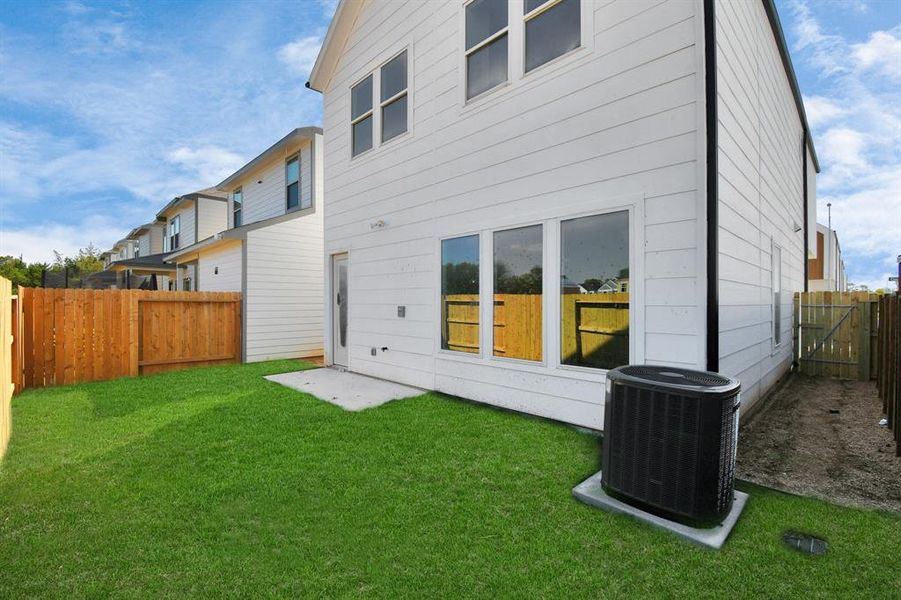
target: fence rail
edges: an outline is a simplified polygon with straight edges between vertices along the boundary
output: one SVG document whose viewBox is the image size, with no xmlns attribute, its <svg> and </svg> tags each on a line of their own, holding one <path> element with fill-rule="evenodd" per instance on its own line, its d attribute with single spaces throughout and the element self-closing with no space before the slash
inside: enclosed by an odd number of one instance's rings
<svg viewBox="0 0 901 600">
<path fill-rule="evenodd" d="M 879 301 L 879 322 L 877 340 L 879 355 L 876 379 L 880 397 L 883 403 L 883 412 L 887 415 L 889 427 L 891 427 L 896 445 L 896 456 L 901 457 L 901 353 L 898 348 L 901 344 L 901 295 L 883 296 Z"/>
<path fill-rule="evenodd" d="M 91 290 L 20 288 L 16 311 L 20 325 L 16 335 L 17 369 L 23 388 L 50 386 L 111 379 L 193 366 L 239 362 L 241 346 L 241 293 L 171 292 L 131 290 Z"/>
</svg>

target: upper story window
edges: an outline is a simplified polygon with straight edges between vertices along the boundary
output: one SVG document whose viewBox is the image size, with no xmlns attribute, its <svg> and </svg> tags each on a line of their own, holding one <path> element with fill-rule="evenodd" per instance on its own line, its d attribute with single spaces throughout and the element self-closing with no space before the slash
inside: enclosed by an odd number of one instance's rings
<svg viewBox="0 0 901 600">
<path fill-rule="evenodd" d="M 168 240 L 168 250 L 173 251 L 179 248 L 180 226 L 180 215 L 177 215 L 169 221 L 169 229 L 167 238 Z"/>
<path fill-rule="evenodd" d="M 240 187 L 233 191 L 233 227 L 240 227 L 242 223 L 243 190 Z"/>
<path fill-rule="evenodd" d="M 134 258 L 136 258 L 140 257 L 140 242 L 138 241 L 134 241 L 133 244 L 133 254 Z"/>
<path fill-rule="evenodd" d="M 527 72 L 581 46 L 581 14 L 580 0 L 524 0 L 525 40 L 525 61 L 524 70 Z"/>
<path fill-rule="evenodd" d="M 508 80 L 508 37 L 509 25 L 507 0 L 474 0 L 465 6 L 466 99 L 470 99 L 503 83 Z"/>
<path fill-rule="evenodd" d="M 300 205 L 300 164 L 299 155 L 295 155 L 286 161 L 286 206 L 289 211 L 296 208 Z"/>
<path fill-rule="evenodd" d="M 385 142 L 407 131 L 408 126 L 407 111 L 407 52 L 403 51 L 380 68 L 381 127 L 382 125 L 381 141 Z"/>
<path fill-rule="evenodd" d="M 373 99 L 373 75 L 371 74 L 351 89 L 352 156 L 360 154 L 372 148 L 373 113 L 372 109 Z"/>
</svg>

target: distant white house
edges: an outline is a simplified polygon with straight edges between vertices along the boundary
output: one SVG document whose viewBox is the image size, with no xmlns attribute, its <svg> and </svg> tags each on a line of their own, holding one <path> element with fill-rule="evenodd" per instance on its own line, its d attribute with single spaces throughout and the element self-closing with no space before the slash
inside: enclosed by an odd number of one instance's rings
<svg viewBox="0 0 901 600">
<path fill-rule="evenodd" d="M 817 223 L 816 230 L 816 256 L 809 259 L 808 267 L 809 291 L 847 291 L 847 282 L 841 249 L 836 231 L 830 229 L 825 225 Z"/>
<path fill-rule="evenodd" d="M 226 201 L 227 222 L 218 230 L 183 243 L 167 254 L 166 261 L 191 274 L 193 289 L 200 291 L 243 291 L 243 358 L 247 362 L 275 359 L 320 356 L 323 351 L 323 211 L 322 130 L 316 126 L 294 130 L 215 187 Z"/>
<path fill-rule="evenodd" d="M 209 188 L 174 198 L 157 213 L 157 220 L 164 225 L 162 252 L 168 255 L 194 245 L 197 241 L 205 239 L 225 229 L 228 224 L 228 200 L 226 194 L 214 188 Z M 185 291 L 196 290 L 198 277 L 196 260 L 177 264 L 177 273 L 170 285 L 170 289 Z"/>
<path fill-rule="evenodd" d="M 363 373 L 589 427 L 602 428 L 605 373 L 624 363 L 652 363 L 713 370 L 739 377 L 746 408 L 772 387 L 791 365 L 791 293 L 804 288 L 806 261 L 813 248 L 816 157 L 787 48 L 772 0 L 667 0 L 659 2 L 552 0 L 480 0 L 449 2 L 341 0 L 307 85 L 323 94 L 326 181 L 325 248 L 329 269 L 326 361 Z M 565 294 L 563 276 L 573 282 L 627 278 L 625 294 Z"/>
</svg>

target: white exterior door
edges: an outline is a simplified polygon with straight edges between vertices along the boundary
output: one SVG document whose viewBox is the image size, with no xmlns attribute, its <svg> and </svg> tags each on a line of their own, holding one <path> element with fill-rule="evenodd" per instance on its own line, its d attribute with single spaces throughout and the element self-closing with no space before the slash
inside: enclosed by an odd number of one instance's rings
<svg viewBox="0 0 901 600">
<path fill-rule="evenodd" d="M 332 271 L 332 360 L 333 364 L 346 367 L 348 363 L 348 264 L 347 255 L 333 256 Z"/>
</svg>

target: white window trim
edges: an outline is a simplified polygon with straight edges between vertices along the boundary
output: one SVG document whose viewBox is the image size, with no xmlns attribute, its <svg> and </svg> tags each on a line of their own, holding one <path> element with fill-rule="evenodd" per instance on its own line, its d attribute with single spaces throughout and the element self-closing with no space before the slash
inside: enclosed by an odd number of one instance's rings
<svg viewBox="0 0 901 600">
<path fill-rule="evenodd" d="M 565 68 L 574 61 L 580 60 L 594 49 L 594 11 L 597 4 L 592 0 L 580 0 L 580 21 L 581 33 L 579 46 L 527 72 L 525 70 L 525 22 L 557 5 L 561 0 L 549 0 L 527 14 L 522 14 L 524 3 L 520 0 L 508 3 L 508 24 L 505 30 L 508 36 L 508 76 L 506 81 L 471 98 L 467 98 L 467 56 L 481 45 L 474 46 L 469 52 L 465 48 L 466 6 L 476 0 L 463 0 L 459 15 L 459 43 L 464 52 L 458 54 L 458 74 L 459 104 L 461 111 L 465 112 L 492 103 L 491 99 L 503 97 L 512 89 L 520 89 L 520 81 L 536 81 L 560 69 Z"/>
<path fill-rule="evenodd" d="M 303 179 L 302 172 L 302 157 L 301 150 L 298 151 L 286 157 L 283 164 L 284 174 L 284 200 L 285 214 L 291 213 L 296 211 L 303 210 L 303 190 L 302 183 Z M 296 158 L 298 165 L 298 176 L 297 180 L 298 190 L 298 204 L 294 207 L 288 207 L 288 190 L 289 184 L 287 180 L 287 165 Z"/>
<path fill-rule="evenodd" d="M 243 191 L 243 186 L 238 186 L 232 191 L 231 202 L 231 210 L 230 212 L 232 228 L 240 226 L 235 223 L 235 213 L 239 211 L 241 212 L 241 217 L 242 221 L 241 225 L 243 225 L 243 208 L 244 204 Z M 235 208 L 236 204 L 234 200 L 235 194 L 239 193 L 240 191 L 242 200 L 240 209 Z"/>
<path fill-rule="evenodd" d="M 350 121 L 348 132 L 349 139 L 348 150 L 349 159 L 358 163 L 365 162 L 381 147 L 394 144 L 412 137 L 414 129 L 414 114 L 415 80 L 413 64 L 414 48 L 412 43 L 403 42 L 394 47 L 386 60 L 379 59 L 368 64 L 363 75 L 354 81 L 348 88 L 348 97 L 351 101 L 352 107 L 352 90 L 371 75 L 373 79 L 372 84 L 372 102 L 370 110 L 357 118 Z M 380 101 L 381 93 L 381 68 L 403 52 L 407 52 L 407 85 L 403 91 L 388 99 L 384 103 Z M 406 131 L 386 141 L 382 142 L 382 122 L 381 118 L 382 108 L 404 94 L 407 96 L 407 126 Z M 372 116 L 372 147 L 358 154 L 353 155 L 353 125 L 365 119 L 368 116 Z"/>
<path fill-rule="evenodd" d="M 560 301 L 558 292 L 560 279 L 560 222 L 576 218 L 625 211 L 629 212 L 630 253 L 629 257 L 630 279 L 630 309 L 629 364 L 645 363 L 645 325 L 643 317 L 645 311 L 644 250 L 644 194 L 630 194 L 599 202 L 595 197 L 571 205 L 568 212 L 560 214 L 558 205 L 552 201 L 548 203 L 545 213 L 529 219 L 515 215 L 495 223 L 494 227 L 479 230 L 465 229 L 453 230 L 435 238 L 437 259 L 440 263 L 442 241 L 468 235 L 480 234 L 480 350 L 478 354 L 441 349 L 441 268 L 437 269 L 437 283 L 435 291 L 435 336 L 434 355 L 439 359 L 588 381 L 605 382 L 607 370 L 571 365 L 563 365 L 560 361 L 560 324 L 559 319 Z M 543 235 L 544 252 L 543 303 L 543 358 L 542 362 L 493 356 L 493 232 L 534 225 L 539 223 L 544 224 Z"/>
</svg>

